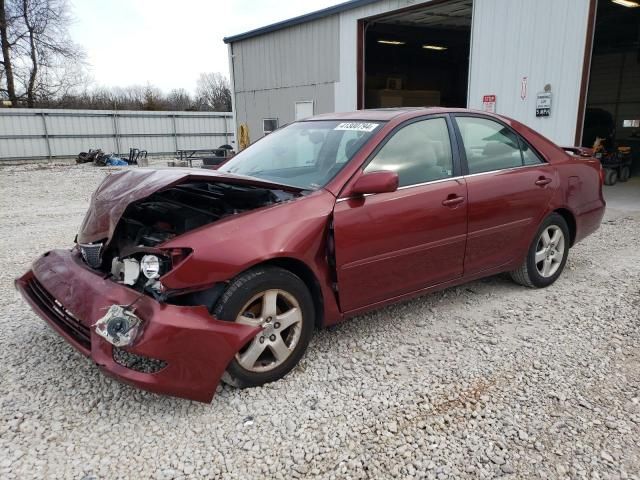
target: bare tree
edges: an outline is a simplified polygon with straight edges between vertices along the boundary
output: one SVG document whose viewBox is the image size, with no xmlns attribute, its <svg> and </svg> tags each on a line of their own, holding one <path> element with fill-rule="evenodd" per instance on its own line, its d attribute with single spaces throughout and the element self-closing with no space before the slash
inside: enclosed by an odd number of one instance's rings
<svg viewBox="0 0 640 480">
<path fill-rule="evenodd" d="M 29 107 L 34 107 L 38 101 L 46 101 L 57 96 L 63 96 L 71 90 L 85 83 L 86 79 L 82 73 L 83 51 L 69 38 L 68 29 L 70 22 L 69 7 L 66 0 L 0 0 L 0 38 L 2 42 L 4 80 L 1 88 L 6 91 L 7 95 L 14 105 L 23 98 Z"/>
<path fill-rule="evenodd" d="M 171 110 L 182 111 L 187 110 L 191 110 L 195 108 L 193 100 L 189 94 L 185 89 L 172 89 L 169 93 L 166 99 L 167 108 Z"/>
<path fill-rule="evenodd" d="M 12 48 L 15 44 L 15 39 L 12 43 L 10 36 L 10 31 L 14 22 L 16 13 L 15 9 L 11 9 L 14 5 L 8 5 L 4 0 L 0 0 L 0 43 L 2 54 L 2 59 L 0 63 L 3 67 L 0 73 L 0 92 L 5 93 L 9 100 L 13 106 L 17 106 L 17 97 L 16 93 L 11 52 Z"/>
<path fill-rule="evenodd" d="M 228 80 L 221 73 L 201 73 L 198 79 L 196 92 L 199 104 L 205 109 L 216 111 L 231 111 L 231 94 Z"/>
</svg>

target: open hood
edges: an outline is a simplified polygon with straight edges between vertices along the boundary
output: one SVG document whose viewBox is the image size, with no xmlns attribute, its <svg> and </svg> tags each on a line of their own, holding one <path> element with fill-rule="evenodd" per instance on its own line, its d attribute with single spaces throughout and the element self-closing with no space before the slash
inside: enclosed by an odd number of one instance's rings
<svg viewBox="0 0 640 480">
<path fill-rule="evenodd" d="M 200 182 L 218 182 L 231 185 L 244 185 L 295 192 L 300 192 L 293 187 L 264 182 L 256 179 L 212 171 L 196 171 L 188 169 L 172 169 L 134 169 L 112 174 L 107 177 L 93 194 L 89 209 L 82 223 L 78 233 L 77 242 L 83 244 L 96 242 L 111 238 L 123 214 L 129 205 L 157 193 L 183 183 Z"/>
</svg>

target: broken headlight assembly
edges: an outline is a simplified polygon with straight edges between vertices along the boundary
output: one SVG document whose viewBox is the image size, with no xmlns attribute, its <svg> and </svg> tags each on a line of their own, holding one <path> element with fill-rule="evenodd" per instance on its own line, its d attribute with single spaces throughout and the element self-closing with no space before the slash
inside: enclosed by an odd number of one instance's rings
<svg viewBox="0 0 640 480">
<path fill-rule="evenodd" d="M 113 345 L 118 347 L 122 347 L 130 345 L 134 342 L 137 336 L 142 322 L 129 307 L 118 305 L 112 305 L 104 316 L 97 321 L 94 325 L 96 333 Z"/>
<path fill-rule="evenodd" d="M 112 258 L 111 271 L 111 275 L 114 280 L 125 285 L 147 291 L 155 296 L 163 290 L 159 279 L 173 268 L 176 268 L 191 253 L 191 249 L 179 249 L 161 250 L 157 250 L 152 253 L 147 250 L 134 253 L 122 259 L 118 257 Z"/>
<path fill-rule="evenodd" d="M 140 264 L 140 271 L 146 278 L 150 280 L 159 278 L 161 275 L 163 264 L 162 260 L 158 256 L 154 255 L 146 255 L 141 258 Z"/>
</svg>

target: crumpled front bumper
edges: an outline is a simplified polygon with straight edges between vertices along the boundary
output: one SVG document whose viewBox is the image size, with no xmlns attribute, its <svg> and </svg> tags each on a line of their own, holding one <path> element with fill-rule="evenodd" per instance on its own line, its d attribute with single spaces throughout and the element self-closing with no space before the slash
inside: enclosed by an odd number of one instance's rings
<svg viewBox="0 0 640 480">
<path fill-rule="evenodd" d="M 239 349 L 257 334 L 260 328 L 218 320 L 211 316 L 204 306 L 179 306 L 161 303 L 148 296 L 107 279 L 86 267 L 76 251 L 54 250 L 46 253 L 34 262 L 31 270 L 15 281 L 16 286 L 29 304 L 48 324 L 79 351 L 93 360 L 103 372 L 121 381 L 149 391 L 206 402 L 211 400 L 224 371 Z M 135 314 L 143 321 L 142 330 L 134 344 L 125 350 L 134 354 L 167 362 L 165 367 L 154 373 L 145 373 L 125 367 L 114 360 L 112 345 L 96 333 L 92 325 L 105 314 L 111 305 L 129 305 L 134 302 Z"/>
</svg>

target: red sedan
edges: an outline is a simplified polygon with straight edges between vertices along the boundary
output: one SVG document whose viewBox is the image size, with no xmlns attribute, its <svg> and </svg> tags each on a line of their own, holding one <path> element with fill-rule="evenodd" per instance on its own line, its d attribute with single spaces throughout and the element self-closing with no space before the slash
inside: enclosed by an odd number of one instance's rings
<svg viewBox="0 0 640 480">
<path fill-rule="evenodd" d="M 47 251 L 16 284 L 33 309 L 78 350 L 90 358 L 108 375 L 148 390 L 209 402 L 220 380 L 241 387 L 261 385 L 285 376 L 302 357 L 315 327 L 330 326 L 346 318 L 394 302 L 507 271 L 515 281 L 528 287 L 547 287 L 561 275 L 571 246 L 599 228 L 604 211 L 601 164 L 584 150 L 559 147 L 522 124 L 500 116 L 464 110 L 433 108 L 376 110 L 318 116 L 292 124 L 265 137 L 215 171 L 135 169 L 111 175 L 98 187 L 72 249 Z"/>
</svg>

